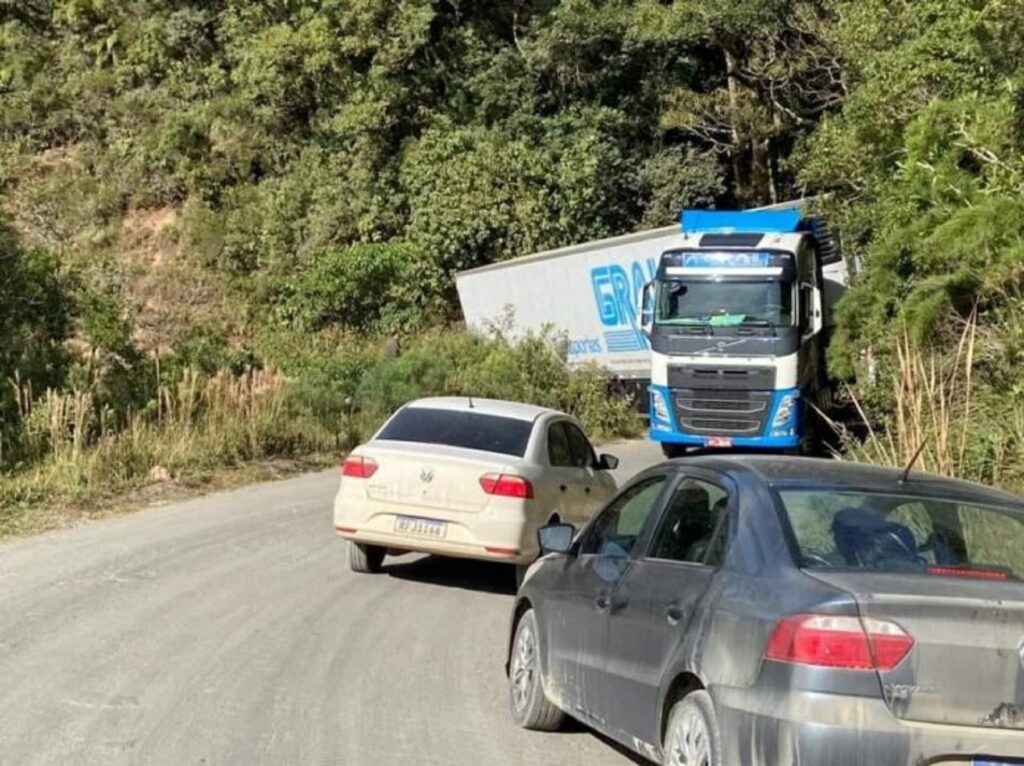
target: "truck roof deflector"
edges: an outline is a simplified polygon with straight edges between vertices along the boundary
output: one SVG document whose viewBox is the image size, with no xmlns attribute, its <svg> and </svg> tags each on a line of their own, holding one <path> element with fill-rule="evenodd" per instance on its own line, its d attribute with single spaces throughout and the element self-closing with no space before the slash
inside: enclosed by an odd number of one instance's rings
<svg viewBox="0 0 1024 766">
<path fill-rule="evenodd" d="M 684 210 L 680 218 L 682 234 L 698 233 L 793 233 L 800 229 L 802 218 L 800 210 L 793 208 L 781 210 L 719 211 Z"/>
</svg>

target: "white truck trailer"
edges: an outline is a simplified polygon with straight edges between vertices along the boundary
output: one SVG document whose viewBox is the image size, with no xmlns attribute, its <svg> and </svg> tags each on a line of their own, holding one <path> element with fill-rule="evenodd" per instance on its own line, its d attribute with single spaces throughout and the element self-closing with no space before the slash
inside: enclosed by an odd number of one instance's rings
<svg viewBox="0 0 1024 766">
<path fill-rule="evenodd" d="M 645 388 L 651 377 L 650 341 L 640 326 L 637 301 L 644 285 L 655 278 L 661 253 L 681 246 L 683 237 L 678 224 L 538 253 L 462 272 L 455 279 L 467 327 L 482 331 L 511 317 L 513 337 L 530 332 L 541 333 L 546 327 L 567 335 L 569 365 L 596 362 L 621 381 Z"/>
</svg>

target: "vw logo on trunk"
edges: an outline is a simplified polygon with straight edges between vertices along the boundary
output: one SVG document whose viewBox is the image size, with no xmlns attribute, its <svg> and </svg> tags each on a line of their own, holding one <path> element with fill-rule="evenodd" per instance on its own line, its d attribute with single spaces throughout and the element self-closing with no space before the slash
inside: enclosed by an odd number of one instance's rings
<svg viewBox="0 0 1024 766">
<path fill-rule="evenodd" d="M 433 480 L 434 476 L 434 472 L 433 468 L 429 467 L 424 467 L 420 473 L 420 477 L 421 481 L 425 483 L 429 483 Z"/>
</svg>

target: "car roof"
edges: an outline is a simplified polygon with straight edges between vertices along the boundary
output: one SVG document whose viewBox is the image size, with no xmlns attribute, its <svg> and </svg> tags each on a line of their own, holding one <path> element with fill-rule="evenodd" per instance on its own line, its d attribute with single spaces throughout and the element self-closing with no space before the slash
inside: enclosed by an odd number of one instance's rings
<svg viewBox="0 0 1024 766">
<path fill-rule="evenodd" d="M 471 411 L 476 414 L 491 415 L 532 422 L 542 415 L 549 414 L 565 414 L 552 409 L 519 402 L 473 397 L 462 396 L 458 397 L 433 397 L 410 401 L 405 407 L 412 408 L 420 408 L 441 409 L 457 411 Z"/>
<path fill-rule="evenodd" d="M 820 485 L 933 496 L 954 496 L 962 499 L 970 498 L 973 502 L 1024 507 L 1024 497 L 977 483 L 915 471 L 910 472 L 906 482 L 900 482 L 904 469 L 831 459 L 767 455 L 736 455 L 722 454 L 679 458 L 670 462 L 679 466 L 702 467 L 728 474 L 751 474 L 774 487 Z"/>
</svg>

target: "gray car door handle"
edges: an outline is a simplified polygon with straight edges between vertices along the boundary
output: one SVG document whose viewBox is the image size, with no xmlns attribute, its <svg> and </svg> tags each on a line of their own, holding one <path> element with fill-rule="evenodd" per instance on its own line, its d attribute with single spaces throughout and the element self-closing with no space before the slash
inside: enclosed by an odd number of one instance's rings
<svg viewBox="0 0 1024 766">
<path fill-rule="evenodd" d="M 682 620 L 685 615 L 684 609 L 678 605 L 674 604 L 670 604 L 665 609 L 665 617 L 670 625 L 676 625 Z"/>
</svg>

